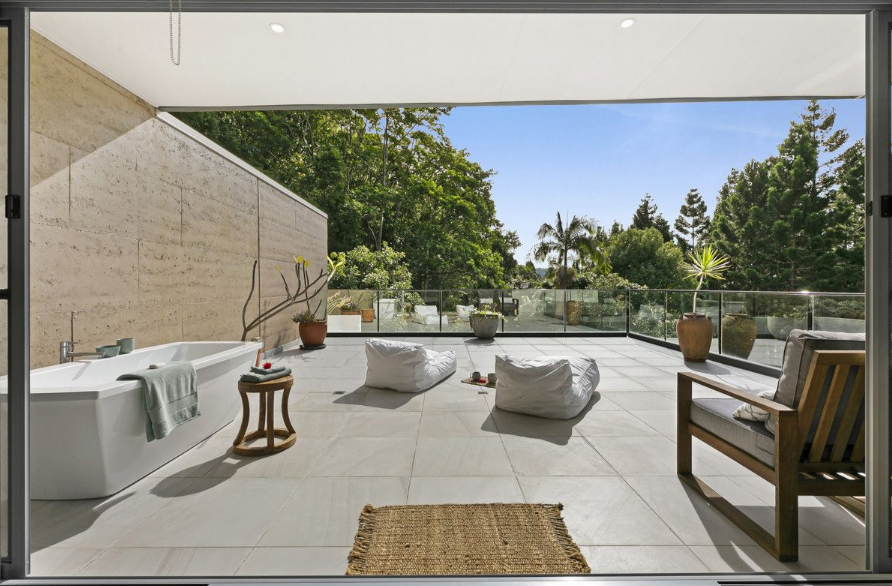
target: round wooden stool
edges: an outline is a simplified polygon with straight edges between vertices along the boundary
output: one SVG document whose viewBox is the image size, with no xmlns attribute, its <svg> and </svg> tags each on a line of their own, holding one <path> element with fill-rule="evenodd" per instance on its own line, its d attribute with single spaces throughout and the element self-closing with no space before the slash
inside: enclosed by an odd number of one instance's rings
<svg viewBox="0 0 892 586">
<path fill-rule="evenodd" d="M 239 381 L 238 385 L 243 407 L 242 422 L 237 436 L 233 443 L 233 451 L 237 454 L 245 456 L 257 456 L 266 455 L 282 451 L 292 446 L 296 440 L 296 433 L 293 427 L 288 414 L 288 400 L 294 377 L 288 376 L 259 383 Z M 248 393 L 259 393 L 259 414 L 257 430 L 246 434 L 250 416 Z M 278 389 L 283 391 L 281 410 L 285 428 L 274 428 L 275 393 Z M 266 445 L 253 447 L 246 446 L 247 442 L 264 437 L 267 439 Z M 278 443 L 275 442 L 275 437 L 286 438 Z"/>
</svg>

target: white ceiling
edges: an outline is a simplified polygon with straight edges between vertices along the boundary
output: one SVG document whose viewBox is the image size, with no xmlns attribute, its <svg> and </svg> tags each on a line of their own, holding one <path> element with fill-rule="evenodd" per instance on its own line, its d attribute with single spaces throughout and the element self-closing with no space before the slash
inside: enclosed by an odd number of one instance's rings
<svg viewBox="0 0 892 586">
<path fill-rule="evenodd" d="M 864 92 L 865 23 L 860 15 L 502 14 L 187 13 L 183 15 L 182 64 L 176 68 L 169 59 L 168 13 L 36 13 L 31 16 L 34 29 L 155 106 L 166 108 L 218 108 L 274 106 L 318 106 L 505 103 L 861 96 Z M 628 16 L 636 17 L 636 25 L 623 30 L 619 23 Z M 269 23 L 284 24 L 284 34 L 272 33 Z"/>
</svg>

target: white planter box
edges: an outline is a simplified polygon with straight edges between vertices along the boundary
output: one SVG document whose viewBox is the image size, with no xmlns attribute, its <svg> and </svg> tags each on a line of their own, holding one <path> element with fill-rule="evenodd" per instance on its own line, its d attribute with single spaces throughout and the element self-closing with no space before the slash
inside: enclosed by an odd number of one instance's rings
<svg viewBox="0 0 892 586">
<path fill-rule="evenodd" d="M 327 317 L 328 325 L 328 333 L 361 333 L 362 329 L 361 315 L 330 315 Z"/>
<path fill-rule="evenodd" d="M 396 299 L 380 299 L 378 302 L 379 311 L 380 311 L 379 319 L 383 320 L 390 319 L 394 317 Z"/>
</svg>

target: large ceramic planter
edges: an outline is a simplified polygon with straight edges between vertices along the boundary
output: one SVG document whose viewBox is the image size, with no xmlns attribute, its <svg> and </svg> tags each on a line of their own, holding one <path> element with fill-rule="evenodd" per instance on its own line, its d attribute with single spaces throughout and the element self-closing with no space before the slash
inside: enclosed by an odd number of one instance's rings
<svg viewBox="0 0 892 586">
<path fill-rule="evenodd" d="M 689 361 L 702 362 L 707 359 L 713 337 L 713 325 L 711 320 L 704 314 L 685 313 L 677 322 L 676 327 L 679 346 L 685 360 Z"/>
<path fill-rule="evenodd" d="M 579 326 L 581 319 L 581 304 L 577 301 L 566 301 L 566 317 L 567 325 L 574 326 Z"/>
<path fill-rule="evenodd" d="M 767 319 L 767 327 L 769 332 L 775 339 L 785 341 L 788 337 L 791 331 L 796 328 L 800 320 L 792 317 L 770 316 Z"/>
<path fill-rule="evenodd" d="M 742 313 L 728 313 L 723 316 L 721 321 L 722 335 L 722 353 L 742 358 L 747 359 L 752 351 L 757 335 L 757 328 L 754 318 Z"/>
<path fill-rule="evenodd" d="M 473 313 L 470 317 L 470 324 L 475 336 L 481 339 L 490 339 L 494 338 L 500 325 L 501 317 L 497 315 L 492 316 L 486 315 L 475 315 Z"/>
<path fill-rule="evenodd" d="M 306 347 L 314 347 L 323 345 L 327 334 L 328 323 L 324 321 L 316 322 L 303 322 L 299 323 L 299 333 L 302 344 Z"/>
</svg>

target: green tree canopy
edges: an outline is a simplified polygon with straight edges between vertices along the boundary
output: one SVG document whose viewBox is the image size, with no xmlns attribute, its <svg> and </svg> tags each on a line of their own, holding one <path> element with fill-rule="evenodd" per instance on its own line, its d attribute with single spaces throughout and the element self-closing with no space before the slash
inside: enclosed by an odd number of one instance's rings
<svg viewBox="0 0 892 586">
<path fill-rule="evenodd" d="M 404 260 L 405 254 L 394 250 L 385 242 L 380 251 L 373 251 L 363 244 L 345 253 L 345 264 L 335 277 L 330 281 L 330 287 L 334 289 L 375 289 L 379 290 L 398 289 L 411 289 L 411 274 Z M 331 256 L 335 258 L 337 253 L 332 252 Z"/>
<path fill-rule="evenodd" d="M 707 212 L 707 206 L 698 190 L 695 188 L 688 191 L 678 217 L 673 224 L 677 234 L 677 241 L 683 251 L 692 250 L 701 245 L 709 231 L 710 221 Z"/>
<path fill-rule="evenodd" d="M 664 240 L 668 242 L 672 240 L 672 233 L 668 221 L 659 213 L 657 205 L 653 201 L 652 197 L 648 192 L 642 199 L 641 203 L 633 215 L 631 228 L 642 230 L 649 228 L 654 228 L 658 230 L 662 236 Z"/>
<path fill-rule="evenodd" d="M 671 288 L 680 287 L 685 284 L 686 272 L 683 253 L 675 243 L 665 241 L 662 234 L 655 228 L 638 229 L 630 228 L 611 239 L 607 251 L 614 272 L 628 280 L 650 288 Z"/>
<path fill-rule="evenodd" d="M 594 250 L 601 250 L 592 242 L 597 224 L 585 216 L 572 216 L 565 227 L 561 214 L 557 211 L 555 224 L 543 223 L 540 228 L 537 235 L 539 242 L 533 250 L 533 256 L 540 261 L 550 260 L 555 268 L 555 285 L 559 288 L 569 288 L 576 270 L 570 266 L 570 255 L 585 252 L 594 254 Z"/>
<path fill-rule="evenodd" d="M 383 251 L 384 242 L 404 254 L 416 288 L 502 287 L 513 260 L 506 253 L 514 242 L 498 221 L 491 193 L 493 172 L 472 161 L 466 151 L 455 148 L 444 134 L 441 119 L 450 113 L 446 108 L 391 108 L 386 109 L 241 112 L 207 112 L 178 114 L 184 121 L 329 214 L 328 250 L 343 251 L 365 246 L 372 251 Z"/>
</svg>

